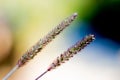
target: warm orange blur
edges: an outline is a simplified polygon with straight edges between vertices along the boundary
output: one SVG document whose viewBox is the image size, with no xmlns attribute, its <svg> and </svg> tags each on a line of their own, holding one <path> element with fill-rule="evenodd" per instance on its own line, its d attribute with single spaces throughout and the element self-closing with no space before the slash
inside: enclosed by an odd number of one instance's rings
<svg viewBox="0 0 120 80">
<path fill-rule="evenodd" d="M 9 28 L 9 26 L 5 20 L 3 15 L 0 15 L 0 62 L 2 62 L 10 53 L 10 52 L 12 45 L 12 37 L 11 32 Z"/>
</svg>

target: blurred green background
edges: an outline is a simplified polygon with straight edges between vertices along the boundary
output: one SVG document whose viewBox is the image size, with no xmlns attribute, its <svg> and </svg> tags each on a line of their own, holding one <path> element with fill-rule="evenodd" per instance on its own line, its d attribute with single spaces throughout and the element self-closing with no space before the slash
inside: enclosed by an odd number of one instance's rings
<svg viewBox="0 0 120 80">
<path fill-rule="evenodd" d="M 64 51 L 70 46 L 80 39 L 84 36 L 90 33 L 94 33 L 98 36 L 97 32 L 89 30 L 89 24 L 92 19 L 99 9 L 103 6 L 119 3 L 120 1 L 118 0 L 0 0 L 0 29 L 1 33 L 0 37 L 1 41 L 0 46 L 2 48 L 0 54 L 0 80 L 8 71 L 16 65 L 17 61 L 22 55 L 25 51 L 38 41 L 38 40 L 44 36 L 52 29 L 62 21 L 62 20 L 75 12 L 79 13 L 78 14 L 78 17 L 62 34 L 58 35 L 56 39 L 51 42 L 46 48 L 32 60 L 27 64 L 20 69 L 14 74 L 11 76 L 10 80 L 32 80 L 36 78 L 39 74 L 46 70 L 49 65 L 55 58 L 57 56 Z M 119 51 L 120 47 L 120 45 L 116 44 L 116 42 L 112 42 L 104 41 L 107 38 L 104 38 L 98 37 L 98 41 L 94 42 L 97 43 L 92 45 L 91 44 L 92 48 L 89 46 L 86 50 L 85 55 L 78 55 L 73 59 L 71 61 L 64 64 L 57 70 L 57 69 L 52 72 L 52 71 L 43 77 L 42 80 L 48 80 L 55 79 L 59 80 L 68 79 L 74 80 L 72 79 L 81 80 L 119 80 L 120 68 L 118 68 L 119 63 L 118 63 L 120 55 Z M 102 40 L 105 44 L 107 42 L 109 43 L 103 46 L 100 45 L 103 44 L 98 42 L 102 42 Z M 111 57 L 111 56 L 115 56 L 111 53 L 116 53 L 114 52 L 119 53 L 119 54 L 114 54 L 118 56 L 116 57 Z M 6 38 L 2 40 L 3 36 L 11 37 L 10 38 Z M 109 53 L 110 52 L 111 54 L 105 54 L 105 55 L 102 53 Z M 98 57 L 103 58 L 103 60 L 101 59 L 97 59 Z M 10 44 L 3 44 L 1 43 L 6 43 L 6 42 Z M 96 54 L 90 54 L 90 52 L 91 52 Z M 98 47 L 94 48 L 97 44 Z M 108 46 L 112 46 L 109 49 Z M 5 32 L 3 35 L 2 31 Z M 6 39 L 9 40 L 5 42 Z M 105 57 L 109 55 L 110 55 L 109 57 Z M 111 65 L 115 64 L 115 66 Z M 4 28 L 5 25 L 5 30 Z M 3 51 L 8 51 L 6 52 Z M 112 63 L 110 62 L 113 61 Z"/>
</svg>

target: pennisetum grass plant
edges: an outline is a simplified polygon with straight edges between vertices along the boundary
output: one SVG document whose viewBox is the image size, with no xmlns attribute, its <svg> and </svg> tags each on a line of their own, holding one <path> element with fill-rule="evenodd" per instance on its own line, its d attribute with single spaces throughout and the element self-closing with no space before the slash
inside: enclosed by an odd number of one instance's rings
<svg viewBox="0 0 120 80">
<path fill-rule="evenodd" d="M 68 17 L 64 20 L 51 31 L 44 37 L 42 38 L 44 39 L 40 39 L 38 42 L 25 52 L 26 53 L 22 55 L 22 56 L 18 61 L 15 67 L 1 80 L 8 80 L 8 79 L 13 73 L 27 62 L 32 59 L 33 59 L 34 56 L 39 52 L 50 42 L 59 34 L 67 27 L 76 19 L 77 15 L 77 13 L 75 13 L 73 14 L 72 15 Z M 51 68 L 52 70 L 52 67 Z"/>
<path fill-rule="evenodd" d="M 79 41 L 74 45 L 67 49 L 69 50 L 66 51 L 55 59 L 45 72 L 43 73 L 34 80 L 37 80 L 49 71 L 52 71 L 50 70 L 54 69 L 59 66 L 66 61 L 67 61 L 76 54 L 84 48 L 89 44 L 91 43 L 89 42 L 91 42 L 95 39 L 94 35 L 91 35 L 91 34 L 87 36 L 80 41 Z"/>
</svg>

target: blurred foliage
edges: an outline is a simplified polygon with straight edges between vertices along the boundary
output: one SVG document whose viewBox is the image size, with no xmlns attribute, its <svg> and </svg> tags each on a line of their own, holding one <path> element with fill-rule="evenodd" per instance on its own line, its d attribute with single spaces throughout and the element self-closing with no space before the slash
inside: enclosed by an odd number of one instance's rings
<svg viewBox="0 0 120 80">
<path fill-rule="evenodd" d="M 25 48 L 35 43 L 35 41 L 36 41 L 43 36 L 55 26 L 62 20 L 69 15 L 75 12 L 78 12 L 79 16 L 78 20 L 79 19 L 87 19 L 93 12 L 96 9 L 97 1 L 93 0 L 58 0 L 23 0 L 1 0 L 0 3 L 0 10 L 4 11 L 5 12 L 11 26 L 13 32 L 14 38 L 14 42 L 17 47 L 17 48 L 19 51 L 18 52 L 24 51 Z"/>
<path fill-rule="evenodd" d="M 13 66 L 16 63 L 18 59 L 26 50 L 27 49 L 42 37 L 58 24 L 61 20 L 75 12 L 76 12 L 79 14 L 77 19 L 79 23 L 82 19 L 82 21 L 88 21 L 93 17 L 97 10 L 99 10 L 100 7 L 111 4 L 120 2 L 120 0 L 0 0 L 0 13 L 2 10 L 5 14 L 8 20 L 12 30 L 14 41 L 13 40 L 14 47 L 12 51 L 14 57 L 12 57 L 14 60 L 13 64 L 9 66 Z M 9 71 L 9 68 L 4 67 L 2 71 L 0 71 L 3 74 Z M 9 59 L 5 61 L 10 61 Z M 2 75 L 0 75 L 0 79 Z"/>
<path fill-rule="evenodd" d="M 80 21 L 80 20 L 89 21 L 91 18 L 99 8 L 101 6 L 115 2 L 117 2 L 120 0 L 0 0 L 0 10 L 4 12 L 6 15 L 9 21 L 9 25 L 11 26 L 13 32 L 14 40 L 14 45 L 16 45 L 17 46 L 16 51 L 22 53 L 22 51 L 26 50 L 26 46 L 27 47 L 35 43 L 38 39 L 42 37 L 48 32 L 62 20 L 69 15 L 75 12 L 78 12 L 79 16 L 77 20 Z"/>
</svg>

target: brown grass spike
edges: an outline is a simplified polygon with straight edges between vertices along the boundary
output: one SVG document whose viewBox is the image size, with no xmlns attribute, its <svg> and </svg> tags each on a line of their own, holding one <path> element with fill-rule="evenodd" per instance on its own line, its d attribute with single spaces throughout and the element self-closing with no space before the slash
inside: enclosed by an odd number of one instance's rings
<svg viewBox="0 0 120 80">
<path fill-rule="evenodd" d="M 91 34 L 87 36 L 80 41 L 79 41 L 74 45 L 71 47 L 67 49 L 69 50 L 66 51 L 58 57 L 56 57 L 58 58 L 54 60 L 50 66 L 45 72 L 35 79 L 36 80 L 37 80 L 41 77 L 46 73 L 49 71 L 52 71 L 50 70 L 54 69 L 59 66 L 66 61 L 67 61 L 76 54 L 84 48 L 89 44 L 91 43 L 89 42 L 91 42 L 95 39 L 94 35 L 91 35 Z"/>
<path fill-rule="evenodd" d="M 64 20 L 55 28 L 50 32 L 42 39 L 41 39 L 32 47 L 19 59 L 17 65 L 20 67 L 26 63 L 27 61 L 31 59 L 39 52 L 50 42 L 59 34 L 60 34 L 60 32 L 64 30 L 67 26 L 69 26 L 72 21 L 75 21 L 73 20 L 77 17 L 77 13 L 74 13 L 74 14 Z"/>
</svg>

